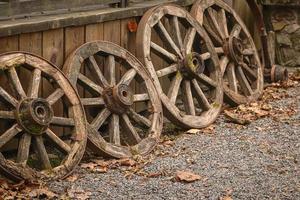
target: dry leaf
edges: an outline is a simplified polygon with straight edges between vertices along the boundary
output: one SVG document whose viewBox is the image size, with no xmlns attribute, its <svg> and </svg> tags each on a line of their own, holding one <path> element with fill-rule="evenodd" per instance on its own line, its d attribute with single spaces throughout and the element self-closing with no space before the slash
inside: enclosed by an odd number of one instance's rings
<svg viewBox="0 0 300 200">
<path fill-rule="evenodd" d="M 177 171 L 176 173 L 176 177 L 175 177 L 177 181 L 179 181 L 188 182 L 188 183 L 196 181 L 201 179 L 201 176 L 193 173 L 192 172 L 184 171 Z"/>
<path fill-rule="evenodd" d="M 74 174 L 70 176 L 65 179 L 69 182 L 76 182 L 74 181 L 78 180 L 78 175 L 76 174 Z"/>
<path fill-rule="evenodd" d="M 191 129 L 186 132 L 188 134 L 197 134 L 201 132 L 201 130 L 197 129 Z"/>
<path fill-rule="evenodd" d="M 246 125 L 251 123 L 251 121 L 247 119 L 244 119 L 236 114 L 233 113 L 229 111 L 224 110 L 224 114 L 226 118 L 227 116 L 227 120 L 228 118 L 231 122 L 236 123 L 242 125 Z"/>
<path fill-rule="evenodd" d="M 92 194 L 91 192 L 87 192 L 81 189 L 75 189 L 73 188 L 67 191 L 68 195 L 68 197 L 70 197 L 72 199 L 82 200 L 86 200 L 89 199 L 90 195 Z"/>
<path fill-rule="evenodd" d="M 49 189 L 41 188 L 43 189 L 35 189 L 30 192 L 29 195 L 32 198 L 41 198 L 52 199 L 56 197 L 57 197 L 57 195 L 51 191 L 47 190 Z"/>
<path fill-rule="evenodd" d="M 166 141 L 165 142 L 164 140 L 163 145 L 168 146 L 173 146 L 175 143 L 173 141 L 169 140 Z"/>
<path fill-rule="evenodd" d="M 224 196 L 226 197 L 221 197 L 220 200 L 233 200 L 232 197 L 228 196 Z"/>
<path fill-rule="evenodd" d="M 81 167 L 86 169 L 93 170 L 94 170 L 97 165 L 98 164 L 92 163 L 84 163 L 80 165 L 82 166 Z"/>
<path fill-rule="evenodd" d="M 131 159 L 121 159 L 117 161 L 121 166 L 131 166 L 129 167 L 134 166 L 137 164 L 136 161 L 135 161 Z"/>
</svg>

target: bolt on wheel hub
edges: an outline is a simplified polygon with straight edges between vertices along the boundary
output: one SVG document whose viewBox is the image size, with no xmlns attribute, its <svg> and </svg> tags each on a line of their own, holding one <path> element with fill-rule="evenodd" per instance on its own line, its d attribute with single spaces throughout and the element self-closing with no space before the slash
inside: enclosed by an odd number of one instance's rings
<svg viewBox="0 0 300 200">
<path fill-rule="evenodd" d="M 133 93 L 131 89 L 128 85 L 122 84 L 109 88 L 106 88 L 103 95 L 105 103 L 108 109 L 114 113 L 118 114 L 122 114 L 125 113 L 130 106 L 133 105 Z"/>
<path fill-rule="evenodd" d="M 34 99 L 32 98 L 28 98 L 23 100 L 19 103 L 19 104 L 16 111 L 16 117 L 19 124 L 29 133 L 35 135 L 41 135 L 48 127 L 53 117 L 53 111 L 50 105 L 46 100 L 39 98 Z"/>
<path fill-rule="evenodd" d="M 193 79 L 194 75 L 201 74 L 204 72 L 205 66 L 204 62 L 200 55 L 200 54 L 194 52 L 189 54 L 183 59 L 182 64 L 180 67 L 180 71 L 186 79 Z"/>
</svg>

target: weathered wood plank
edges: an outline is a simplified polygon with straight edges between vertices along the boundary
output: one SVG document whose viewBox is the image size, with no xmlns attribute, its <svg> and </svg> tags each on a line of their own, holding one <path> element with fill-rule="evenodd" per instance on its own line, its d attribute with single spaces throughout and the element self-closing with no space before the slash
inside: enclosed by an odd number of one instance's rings
<svg viewBox="0 0 300 200">
<path fill-rule="evenodd" d="M 19 40 L 19 50 L 28 52 L 41 56 L 42 54 L 42 34 L 41 32 L 37 32 L 35 33 L 31 33 L 21 34 Z M 21 83 L 25 92 L 29 91 L 28 90 L 29 82 L 31 81 L 31 77 L 32 73 L 29 71 L 24 69 L 20 69 L 18 72 Z"/>
<path fill-rule="evenodd" d="M 16 34 L 34 32 L 60 28 L 71 26 L 78 26 L 108 21 L 124 19 L 132 17 L 142 16 L 146 11 L 156 5 L 168 2 L 175 2 L 180 5 L 187 6 L 192 4 L 194 0 L 154 0 L 140 3 L 132 4 L 126 8 L 108 8 L 95 10 L 91 11 L 71 13 L 65 14 L 60 14 L 48 16 L 41 16 L 15 20 L 8 20 L 0 21 L 0 36 L 14 35 Z"/>
<path fill-rule="evenodd" d="M 42 43 L 43 43 L 42 47 L 43 57 L 51 62 L 60 68 L 62 67 L 64 60 L 63 50 L 64 40 L 64 31 L 61 27 L 61 29 L 57 29 L 45 31 L 43 33 L 43 39 Z M 44 78 L 42 85 L 42 96 L 47 97 L 56 89 L 46 80 Z M 53 106 L 53 109 L 55 116 L 63 116 L 63 105 L 62 100 L 58 100 Z M 53 127 L 53 132 L 59 134 L 60 136 L 64 132 L 64 128 L 59 128 Z"/>
</svg>

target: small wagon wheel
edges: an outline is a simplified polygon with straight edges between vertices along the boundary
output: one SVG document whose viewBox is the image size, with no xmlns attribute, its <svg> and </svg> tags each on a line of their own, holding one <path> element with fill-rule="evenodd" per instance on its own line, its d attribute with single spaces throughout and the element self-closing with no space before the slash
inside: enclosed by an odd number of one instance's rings
<svg viewBox="0 0 300 200">
<path fill-rule="evenodd" d="M 53 179 L 62 178 L 68 175 L 80 161 L 84 153 L 87 138 L 84 112 L 76 92 L 65 76 L 53 65 L 38 56 L 23 52 L 13 52 L 0 55 L 0 159 L 0 170 L 6 175 L 15 180 L 30 179 Z M 64 102 L 66 113 L 59 115 L 53 108 L 60 102 Z M 49 85 L 47 94 L 42 92 L 42 88 L 46 81 Z M 27 77 L 23 80 L 24 74 L 25 72 Z M 61 132 L 56 132 L 56 130 L 64 130 Z"/>
<path fill-rule="evenodd" d="M 230 104 L 234 105 L 252 102 L 258 99 L 262 93 L 263 89 L 263 69 L 255 45 L 251 36 L 245 25 L 235 11 L 223 1 L 219 0 L 199 0 L 194 3 L 190 14 L 195 17 L 205 28 L 212 40 L 220 58 L 223 76 L 225 98 Z"/>
<path fill-rule="evenodd" d="M 143 17 L 139 25 L 137 35 L 137 45 L 140 49 L 138 53 L 139 58 L 144 62 L 153 79 L 164 106 L 164 112 L 166 117 L 175 124 L 184 128 L 200 128 L 205 127 L 214 122 L 218 115 L 222 106 L 223 101 L 222 78 L 217 55 L 210 39 L 204 30 L 197 21 L 192 18 L 188 12 L 178 6 L 167 4 L 150 9 Z M 162 59 L 160 63 L 155 62 L 158 59 Z"/>
<path fill-rule="evenodd" d="M 135 57 L 126 50 L 119 46 L 109 42 L 101 41 L 95 41 L 83 45 L 73 52 L 67 60 L 64 66 L 64 71 L 73 84 L 77 88 L 87 115 L 88 124 L 88 147 L 98 154 L 118 158 L 131 157 L 137 154 L 147 154 L 153 149 L 159 140 L 163 124 L 162 107 L 153 83 L 143 66 Z M 140 89 L 137 92 L 134 85 L 139 85 Z M 137 109 L 138 106 L 143 106 L 144 109 Z"/>
</svg>

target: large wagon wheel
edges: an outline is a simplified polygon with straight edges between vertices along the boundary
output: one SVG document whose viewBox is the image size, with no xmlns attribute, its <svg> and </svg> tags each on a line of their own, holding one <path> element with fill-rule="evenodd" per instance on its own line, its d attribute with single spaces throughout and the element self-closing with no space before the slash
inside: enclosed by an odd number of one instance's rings
<svg viewBox="0 0 300 200">
<path fill-rule="evenodd" d="M 119 158 L 130 157 L 137 154 L 147 154 L 153 149 L 159 140 L 163 124 L 162 107 L 153 83 L 140 62 L 131 54 L 126 50 L 119 46 L 109 42 L 99 41 L 95 41 L 83 45 L 73 52 L 67 60 L 64 66 L 64 71 L 73 84 L 78 89 L 80 97 L 87 114 L 88 124 L 88 146 L 97 154 Z M 140 90 L 135 92 L 135 85 L 140 86 Z M 137 106 L 144 106 L 142 110 L 137 110 Z"/>
<path fill-rule="evenodd" d="M 86 131 L 84 111 L 81 106 L 79 98 L 76 93 L 71 84 L 63 74 L 53 65 L 41 58 L 28 53 L 18 52 L 13 52 L 0 55 L 0 163 L 0 170 L 6 175 L 15 180 L 44 178 L 49 179 L 63 178 L 69 174 L 80 161 L 85 151 L 86 139 Z M 66 113 L 59 116 L 53 108 L 61 101 L 65 102 Z M 47 94 L 42 91 L 42 86 L 47 83 L 48 85 Z M 63 132 L 56 132 L 56 130 L 63 130 Z"/>
<path fill-rule="evenodd" d="M 240 18 L 234 10 L 224 2 L 220 0 L 197 0 L 192 7 L 191 13 L 204 27 L 212 39 L 212 40 L 217 51 L 222 64 L 222 69 L 224 85 L 225 99 L 229 103 L 233 105 L 247 103 L 257 100 L 263 92 L 263 69 L 253 40 L 248 30 Z"/>
<path fill-rule="evenodd" d="M 222 106 L 223 101 L 222 78 L 217 55 L 210 39 L 204 30 L 197 21 L 192 18 L 188 12 L 178 6 L 166 4 L 149 10 L 143 17 L 139 25 L 137 35 L 137 46 L 140 48 L 138 56 L 145 64 L 153 79 L 165 109 L 164 112 L 167 118 L 175 124 L 185 128 L 200 128 L 205 127 L 214 122 L 218 115 Z M 157 64 L 157 58 L 163 61 Z"/>
</svg>

